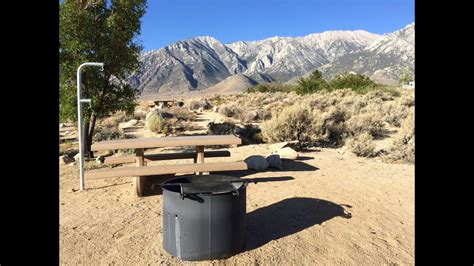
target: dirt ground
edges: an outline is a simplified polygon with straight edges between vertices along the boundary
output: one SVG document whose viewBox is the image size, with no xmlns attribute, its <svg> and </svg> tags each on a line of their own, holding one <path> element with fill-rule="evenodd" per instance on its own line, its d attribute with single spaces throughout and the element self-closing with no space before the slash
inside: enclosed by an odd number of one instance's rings
<svg viewBox="0 0 474 266">
<path fill-rule="evenodd" d="M 294 161 L 284 161 L 284 169 L 249 174 L 246 178 L 290 176 L 295 179 L 287 181 L 250 184 L 247 189 L 247 244 L 244 251 L 226 260 L 204 261 L 196 264 L 330 265 L 338 264 L 377 265 L 383 264 L 414 265 L 414 166 L 410 164 L 388 164 L 373 158 L 360 158 L 348 153 L 341 153 L 334 149 L 317 150 L 300 152 L 301 159 Z M 60 184 L 60 264 L 114 264 L 129 265 L 162 264 L 195 264 L 181 261 L 167 254 L 162 245 L 162 195 L 157 193 L 141 198 L 136 197 L 132 189 L 131 177 L 86 182 L 87 191 L 79 192 L 78 166 L 61 166 Z M 231 148 L 231 158 L 211 158 L 207 161 L 237 161 L 253 154 L 267 155 L 271 150 L 270 145 L 262 144 Z M 188 160 L 166 161 L 166 163 L 184 163 Z"/>
</svg>

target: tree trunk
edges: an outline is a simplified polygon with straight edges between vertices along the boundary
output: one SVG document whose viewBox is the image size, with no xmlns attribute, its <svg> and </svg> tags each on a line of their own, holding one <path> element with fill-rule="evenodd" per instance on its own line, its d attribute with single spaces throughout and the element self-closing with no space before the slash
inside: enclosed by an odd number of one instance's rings
<svg viewBox="0 0 474 266">
<path fill-rule="evenodd" d="M 86 117 L 85 122 L 83 126 L 84 138 L 84 154 L 91 158 L 93 157 L 93 154 L 91 152 L 92 139 L 90 138 L 89 134 L 90 116 L 88 117 Z"/>
<path fill-rule="evenodd" d="M 87 134 L 89 149 L 89 153 L 92 159 L 93 156 L 94 158 L 94 154 L 90 147 L 91 147 L 92 143 L 92 141 L 94 134 L 95 127 L 97 116 L 94 115 L 94 113 L 92 113 L 91 116 L 92 117 L 90 125 L 88 129 Z"/>
</svg>

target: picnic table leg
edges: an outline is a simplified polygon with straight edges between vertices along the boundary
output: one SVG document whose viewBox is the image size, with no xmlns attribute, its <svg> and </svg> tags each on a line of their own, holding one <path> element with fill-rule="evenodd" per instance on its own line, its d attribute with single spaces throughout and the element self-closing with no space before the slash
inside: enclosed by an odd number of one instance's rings
<svg viewBox="0 0 474 266">
<path fill-rule="evenodd" d="M 195 163 L 204 163 L 204 146 L 196 146 L 196 154 Z M 202 175 L 202 173 L 200 172 L 196 172 L 196 175 Z"/>
<path fill-rule="evenodd" d="M 137 176 L 139 177 L 134 177 L 134 180 L 133 180 L 135 191 L 136 189 L 137 196 L 141 197 L 142 196 L 145 185 L 145 177 L 141 176 Z M 136 156 L 136 166 L 140 167 L 145 165 L 144 156 L 144 150 L 142 149 L 137 149 L 135 150 Z"/>
</svg>

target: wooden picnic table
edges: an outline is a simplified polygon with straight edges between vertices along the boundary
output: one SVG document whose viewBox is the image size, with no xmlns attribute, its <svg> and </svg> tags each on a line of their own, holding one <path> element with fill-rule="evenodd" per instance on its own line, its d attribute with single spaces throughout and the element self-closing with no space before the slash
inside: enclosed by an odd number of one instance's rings
<svg viewBox="0 0 474 266">
<path fill-rule="evenodd" d="M 246 166 L 244 162 L 227 163 L 210 163 L 204 164 L 204 158 L 206 153 L 204 151 L 205 146 L 226 145 L 234 145 L 241 144 L 241 139 L 232 135 L 208 135 L 204 136 L 187 136 L 169 137 L 149 138 L 127 139 L 104 141 L 95 143 L 91 146 L 91 150 L 95 151 L 108 150 L 131 149 L 135 150 L 135 157 L 136 167 L 131 167 L 108 169 L 102 169 L 91 171 L 85 175 L 90 179 L 111 178 L 115 177 L 134 176 L 134 185 L 136 189 L 137 195 L 141 196 L 143 192 L 145 180 L 145 176 L 152 175 L 194 172 L 197 174 L 202 174 L 202 172 L 219 171 L 245 170 Z M 196 152 L 193 165 L 187 164 L 183 164 L 160 166 L 146 166 L 144 150 L 152 148 L 169 147 L 191 147 L 195 147 Z M 186 158 L 183 156 L 177 156 L 177 158 Z"/>
</svg>

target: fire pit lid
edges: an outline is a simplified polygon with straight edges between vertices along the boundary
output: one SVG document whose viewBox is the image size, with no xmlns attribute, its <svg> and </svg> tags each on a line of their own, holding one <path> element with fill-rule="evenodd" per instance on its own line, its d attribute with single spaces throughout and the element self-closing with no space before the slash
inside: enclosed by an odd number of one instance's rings
<svg viewBox="0 0 474 266">
<path fill-rule="evenodd" d="M 231 192 L 234 193 L 238 193 L 238 190 L 247 182 L 237 177 L 217 175 L 193 175 L 191 176 L 183 176 L 175 178 L 168 180 L 162 184 L 162 188 L 173 191 L 179 192 L 183 195 L 190 194 L 222 194 Z"/>
</svg>

